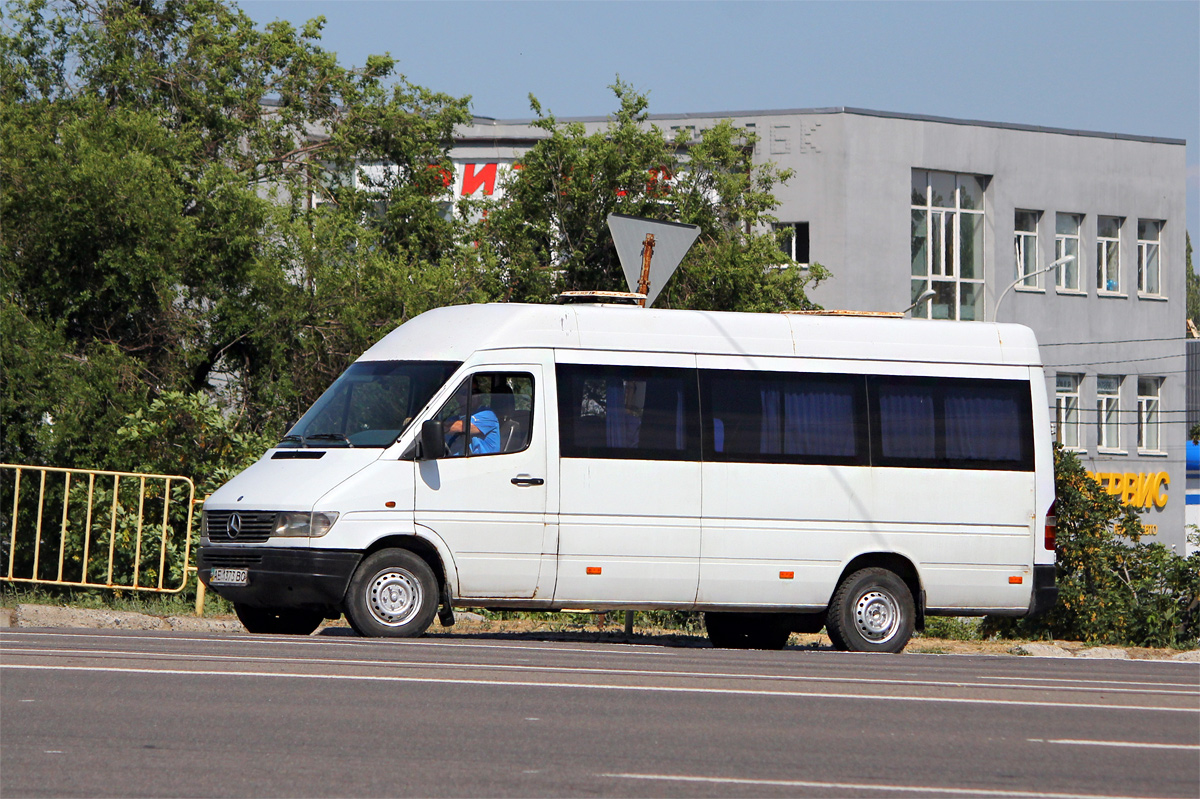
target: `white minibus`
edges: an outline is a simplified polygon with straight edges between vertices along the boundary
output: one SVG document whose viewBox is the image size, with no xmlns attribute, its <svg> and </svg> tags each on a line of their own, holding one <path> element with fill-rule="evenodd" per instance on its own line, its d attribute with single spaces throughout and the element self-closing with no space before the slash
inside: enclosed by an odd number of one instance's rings
<svg viewBox="0 0 1200 799">
<path fill-rule="evenodd" d="M 341 613 L 362 636 L 421 636 L 436 617 L 452 625 L 454 608 L 702 611 L 715 647 L 781 648 L 791 632 L 826 631 L 837 649 L 898 653 L 928 615 L 1029 615 L 1055 602 L 1054 479 L 1045 381 L 1034 334 L 1023 326 L 878 318 L 659 310 L 625 306 L 486 304 L 434 309 L 398 327 L 352 364 L 270 451 L 205 501 L 198 568 L 208 588 L 231 601 L 248 631 L 306 634 Z"/>
</svg>

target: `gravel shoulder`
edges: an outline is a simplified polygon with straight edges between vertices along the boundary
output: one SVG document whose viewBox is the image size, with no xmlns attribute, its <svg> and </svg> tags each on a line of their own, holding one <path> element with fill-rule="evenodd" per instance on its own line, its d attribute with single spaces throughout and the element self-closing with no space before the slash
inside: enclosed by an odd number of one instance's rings
<svg viewBox="0 0 1200 799">
<path fill-rule="evenodd" d="M 489 620 L 477 614 L 459 611 L 453 628 L 443 628 L 435 622 L 427 635 L 432 637 L 469 636 L 500 639 L 613 643 L 701 648 L 709 645 L 706 636 L 671 630 L 637 627 L 632 636 L 626 636 L 618 614 L 612 614 L 604 621 L 593 615 L 581 615 L 568 624 L 525 620 Z M 18 604 L 0 608 L 0 628 L 76 628 L 225 633 L 243 633 L 244 629 L 234 616 L 160 616 L 137 612 L 68 607 L 39 604 Z M 1200 648 L 1186 651 L 1137 647 L 1092 646 L 1072 641 L 1025 641 L 1003 640 L 966 641 L 916 636 L 908 646 L 905 653 L 949 655 L 974 654 L 1019 656 L 1183 661 L 1200 662 Z M 832 648 L 829 639 L 823 634 L 807 635 L 793 634 L 788 647 L 818 650 Z M 343 620 L 324 623 L 317 635 L 354 635 Z"/>
</svg>

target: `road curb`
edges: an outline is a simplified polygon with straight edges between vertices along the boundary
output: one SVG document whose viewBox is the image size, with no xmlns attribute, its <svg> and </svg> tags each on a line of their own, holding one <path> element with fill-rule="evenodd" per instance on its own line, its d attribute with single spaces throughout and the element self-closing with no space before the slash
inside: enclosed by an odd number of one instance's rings
<svg viewBox="0 0 1200 799">
<path fill-rule="evenodd" d="M 187 616 L 156 616 L 137 612 L 67 607 L 35 604 L 18 604 L 15 609 L 4 609 L 0 616 L 0 627 L 63 629 L 68 628 L 139 630 L 172 630 L 189 632 L 240 633 L 246 631 L 236 619 Z"/>
</svg>

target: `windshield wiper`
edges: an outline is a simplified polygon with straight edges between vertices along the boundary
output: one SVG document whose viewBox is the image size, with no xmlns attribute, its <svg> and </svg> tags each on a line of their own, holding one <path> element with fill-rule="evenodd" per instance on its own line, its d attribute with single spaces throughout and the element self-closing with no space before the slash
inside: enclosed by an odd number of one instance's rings
<svg viewBox="0 0 1200 799">
<path fill-rule="evenodd" d="M 304 441 L 304 437 L 299 435 L 289 434 L 281 438 L 277 443 L 281 444 L 286 442 L 297 443 L 303 447 L 307 447 L 307 445 Z"/>
<path fill-rule="evenodd" d="M 354 446 L 346 436 L 340 433 L 332 433 L 323 433 L 303 436 L 305 440 L 318 441 L 324 440 L 331 441 L 341 441 L 350 447 Z"/>
</svg>

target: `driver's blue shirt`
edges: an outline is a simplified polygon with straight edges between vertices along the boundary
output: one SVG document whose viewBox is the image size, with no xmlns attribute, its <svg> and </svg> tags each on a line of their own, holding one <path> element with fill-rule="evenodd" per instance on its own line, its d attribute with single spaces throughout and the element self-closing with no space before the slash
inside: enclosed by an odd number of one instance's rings
<svg viewBox="0 0 1200 799">
<path fill-rule="evenodd" d="M 479 435 L 472 434 L 470 438 L 470 454 L 492 454 L 500 452 L 500 425 L 496 415 L 491 409 L 483 408 L 471 416 L 471 425 L 480 431 Z"/>
<path fill-rule="evenodd" d="M 478 434 L 472 433 L 469 438 L 469 455 L 500 453 L 500 443 L 499 422 L 495 413 L 491 409 L 483 408 L 471 416 L 470 427 L 480 430 Z M 463 452 L 463 433 L 454 433 L 447 437 L 446 441 L 447 453 L 453 456 L 461 456 L 468 453 Z"/>
</svg>

